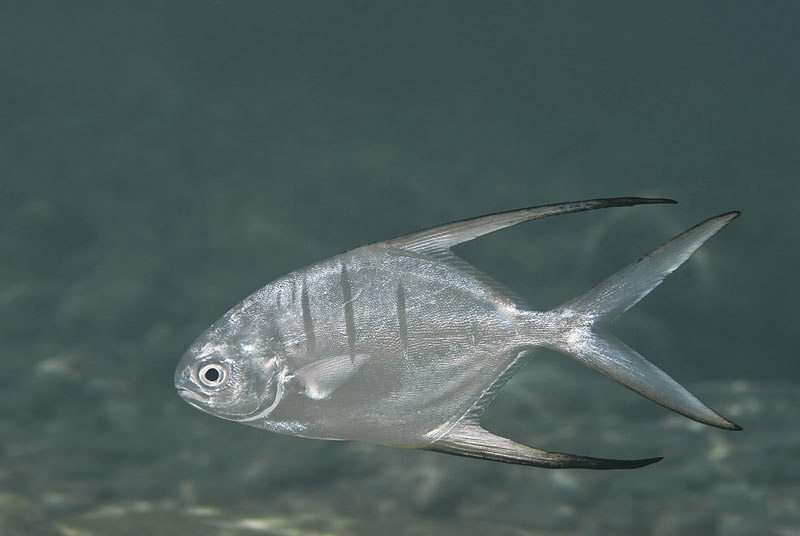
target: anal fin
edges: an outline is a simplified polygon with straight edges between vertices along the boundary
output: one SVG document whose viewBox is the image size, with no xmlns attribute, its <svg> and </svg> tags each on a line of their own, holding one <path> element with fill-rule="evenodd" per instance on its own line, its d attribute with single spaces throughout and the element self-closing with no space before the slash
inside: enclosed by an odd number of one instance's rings
<svg viewBox="0 0 800 536">
<path fill-rule="evenodd" d="M 541 450 L 526 446 L 493 434 L 482 428 L 477 422 L 461 421 L 443 436 L 424 449 L 449 454 L 495 461 L 548 468 L 576 468 L 600 470 L 617 469 L 632 469 L 646 466 L 661 461 L 661 457 L 632 460 L 623 460 L 596 458 Z"/>
</svg>

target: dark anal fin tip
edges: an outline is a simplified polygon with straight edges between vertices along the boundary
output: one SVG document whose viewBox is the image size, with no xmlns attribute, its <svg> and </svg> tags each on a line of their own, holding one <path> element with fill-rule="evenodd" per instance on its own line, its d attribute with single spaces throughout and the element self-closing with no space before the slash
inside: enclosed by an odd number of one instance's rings
<svg viewBox="0 0 800 536">
<path fill-rule="evenodd" d="M 639 468 L 654 464 L 659 462 L 663 460 L 663 457 L 652 457 L 654 458 L 649 458 L 634 460 L 630 460 L 629 465 L 622 467 L 627 469 Z"/>
<path fill-rule="evenodd" d="M 725 418 L 726 426 L 717 426 L 720 428 L 725 430 L 734 431 L 742 431 L 743 427 Z"/>
<path fill-rule="evenodd" d="M 663 457 L 657 457 L 640 459 L 626 460 L 588 457 L 581 456 L 574 458 L 573 462 L 563 467 L 566 468 L 587 469 L 596 470 L 621 470 L 636 469 L 648 466 L 663 460 Z"/>
</svg>

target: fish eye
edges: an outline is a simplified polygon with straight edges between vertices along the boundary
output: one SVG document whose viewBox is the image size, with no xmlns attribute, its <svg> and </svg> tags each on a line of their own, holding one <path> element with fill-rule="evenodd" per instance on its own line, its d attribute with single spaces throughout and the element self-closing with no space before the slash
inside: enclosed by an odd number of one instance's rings
<svg viewBox="0 0 800 536">
<path fill-rule="evenodd" d="M 198 375 L 199 380 L 206 386 L 211 387 L 215 387 L 220 385 L 226 380 L 226 373 L 224 368 L 220 364 L 212 363 L 204 366 L 199 370 Z"/>
</svg>

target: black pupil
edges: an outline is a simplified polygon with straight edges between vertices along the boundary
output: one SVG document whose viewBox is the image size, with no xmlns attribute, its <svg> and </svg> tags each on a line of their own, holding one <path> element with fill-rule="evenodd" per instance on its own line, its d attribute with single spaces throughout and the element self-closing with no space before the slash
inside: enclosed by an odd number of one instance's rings
<svg viewBox="0 0 800 536">
<path fill-rule="evenodd" d="M 206 380 L 210 382 L 214 382 L 218 380 L 220 376 L 219 370 L 216 368 L 210 368 L 205 371 L 204 376 Z"/>
</svg>

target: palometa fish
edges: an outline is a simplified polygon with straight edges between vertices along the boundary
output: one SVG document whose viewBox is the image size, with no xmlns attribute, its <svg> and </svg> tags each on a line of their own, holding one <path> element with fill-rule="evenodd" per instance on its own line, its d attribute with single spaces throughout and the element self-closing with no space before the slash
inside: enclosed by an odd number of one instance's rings
<svg viewBox="0 0 800 536">
<path fill-rule="evenodd" d="M 261 288 L 219 319 L 192 344 L 178 364 L 173 383 L 189 404 L 218 417 L 285 434 L 320 439 L 355 440 L 549 468 L 637 468 L 661 459 L 612 460 L 541 451 L 492 434 L 479 425 L 481 414 L 536 347 L 551 348 L 577 360 L 655 402 L 702 423 L 731 430 L 741 429 L 709 408 L 661 370 L 609 333 L 608 324 L 644 297 L 739 213 L 731 212 L 703 221 L 559 308 L 542 312 L 530 310 L 499 284 L 450 252 L 453 246 L 491 232 L 534 219 L 601 208 L 675 202 L 667 199 L 611 198 L 541 206 L 462 220 L 352 250 L 289 274 Z"/>
</svg>

